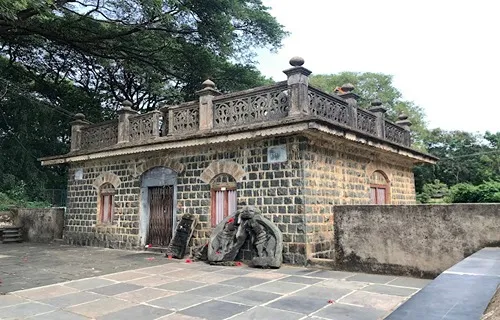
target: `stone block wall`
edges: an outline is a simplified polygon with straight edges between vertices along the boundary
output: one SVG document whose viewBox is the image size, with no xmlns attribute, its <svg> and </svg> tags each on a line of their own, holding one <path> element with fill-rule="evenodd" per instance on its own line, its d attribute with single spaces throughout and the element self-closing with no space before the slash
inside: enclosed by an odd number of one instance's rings
<svg viewBox="0 0 500 320">
<path fill-rule="evenodd" d="M 176 204 L 177 222 L 184 213 L 196 214 L 199 222 L 194 233 L 192 245 L 197 246 L 208 242 L 211 232 L 210 211 L 211 205 L 210 180 L 221 172 L 230 174 L 236 179 L 238 205 L 253 205 L 259 208 L 265 217 L 275 223 L 283 233 L 284 263 L 304 264 L 310 258 L 334 259 L 334 204 L 369 204 L 369 176 L 375 170 L 384 170 L 391 179 L 391 198 L 394 203 L 413 203 L 415 198 L 411 166 L 397 165 L 371 159 L 364 153 L 353 152 L 353 148 L 337 148 L 335 144 L 321 145 L 315 140 L 301 136 L 290 136 L 229 143 L 157 152 L 153 152 L 87 161 L 73 164 L 69 171 L 68 204 L 65 237 L 69 243 L 87 245 L 129 249 L 142 247 L 140 229 L 141 175 L 154 167 L 165 166 L 177 172 Z M 109 183 L 116 188 L 113 225 L 98 225 L 98 188 L 104 183 Z M 270 146 L 286 145 L 287 162 L 270 163 L 267 151 Z M 82 180 L 75 180 L 75 172 L 80 169 L 83 173 Z"/>
<path fill-rule="evenodd" d="M 199 223 L 194 234 L 193 245 L 199 245 L 208 242 L 211 230 L 210 221 L 210 184 L 202 180 L 203 172 L 213 163 L 219 161 L 233 161 L 244 169 L 245 173 L 237 184 L 239 205 L 255 205 L 260 209 L 265 217 L 274 222 L 283 233 L 284 245 L 284 260 L 288 263 L 305 263 L 305 224 L 303 202 L 303 190 L 301 158 L 301 150 L 305 147 L 306 139 L 299 136 L 267 139 L 255 141 L 230 143 L 214 146 L 207 146 L 169 151 L 88 161 L 73 164 L 69 170 L 68 207 L 65 236 L 66 241 L 73 244 L 100 246 L 131 249 L 140 247 L 139 228 L 140 175 L 152 167 L 162 164 L 171 167 L 178 172 L 177 183 L 177 201 L 176 205 L 178 218 L 185 213 L 197 214 Z M 97 184 L 108 182 L 111 178 L 103 179 L 104 174 L 112 177 L 116 184 L 114 225 L 101 225 L 97 224 L 98 200 Z M 267 147 L 275 145 L 286 145 L 288 152 L 288 161 L 280 163 L 269 163 L 267 157 Z M 78 169 L 83 170 L 83 179 L 75 181 L 75 174 Z"/>
<path fill-rule="evenodd" d="M 334 142 L 327 145 L 310 141 L 304 152 L 304 183 L 305 205 L 307 221 L 307 242 L 309 258 L 333 259 L 335 254 L 334 215 L 334 206 L 339 204 L 356 205 L 370 203 L 370 176 L 375 170 L 383 171 L 388 177 L 390 204 L 415 204 L 415 193 L 412 167 L 411 163 L 401 163 L 401 160 L 388 158 L 385 162 L 376 158 L 366 150 L 360 150 L 353 146 L 338 145 Z"/>
</svg>

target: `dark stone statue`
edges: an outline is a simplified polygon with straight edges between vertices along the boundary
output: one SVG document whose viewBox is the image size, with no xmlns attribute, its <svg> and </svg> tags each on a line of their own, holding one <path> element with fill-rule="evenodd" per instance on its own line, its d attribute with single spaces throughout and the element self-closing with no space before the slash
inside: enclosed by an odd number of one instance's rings
<svg viewBox="0 0 500 320">
<path fill-rule="evenodd" d="M 184 214 L 181 220 L 178 224 L 173 238 L 170 243 L 166 251 L 166 256 L 170 256 L 174 258 L 182 259 L 185 255 L 186 251 L 195 228 L 196 222 L 194 215 L 190 214 Z"/>
<path fill-rule="evenodd" d="M 256 267 L 267 267 L 280 268 L 282 261 L 282 235 L 278 228 L 269 220 L 261 216 L 261 212 L 254 207 L 246 207 L 239 210 L 232 216 L 226 218 L 215 228 L 212 234 L 208 248 L 208 260 L 211 262 L 223 262 L 234 261 L 239 252 L 247 239 L 249 239 L 252 246 L 252 259 L 251 264 Z"/>
</svg>

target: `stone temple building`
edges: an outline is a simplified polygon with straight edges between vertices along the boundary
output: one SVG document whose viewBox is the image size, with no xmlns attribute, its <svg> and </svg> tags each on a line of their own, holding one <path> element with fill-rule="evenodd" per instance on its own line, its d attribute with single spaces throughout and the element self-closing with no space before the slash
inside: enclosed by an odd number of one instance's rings
<svg viewBox="0 0 500 320">
<path fill-rule="evenodd" d="M 395 123 L 384 118 L 385 110 L 379 101 L 374 101 L 370 110 L 358 109 L 352 85 L 344 85 L 340 95 L 324 93 L 308 84 L 309 70 L 303 67 L 304 60 L 297 57 L 290 60 L 291 68 L 284 71 L 288 79 L 271 85 L 222 95 L 210 79 L 204 82 L 196 100 L 141 114 L 134 111 L 130 102 L 124 102 L 117 119 L 103 123 L 89 124 L 81 113 L 72 123 L 71 152 L 41 159 L 43 165 L 69 165 L 68 194 L 64 238 L 67 243 L 118 248 L 140 248 L 149 243 L 158 248 L 167 246 L 180 216 L 185 213 L 197 214 L 198 220 L 191 246 L 201 245 L 207 242 L 215 225 L 242 205 L 254 205 L 262 211 L 263 216 L 274 222 L 283 233 L 283 258 L 285 263 L 302 263 L 311 259 L 332 259 L 334 252 L 333 216 L 336 204 L 412 204 L 416 202 L 412 167 L 418 163 L 434 163 L 436 158 L 410 148 L 410 123 L 404 115 Z"/>
</svg>

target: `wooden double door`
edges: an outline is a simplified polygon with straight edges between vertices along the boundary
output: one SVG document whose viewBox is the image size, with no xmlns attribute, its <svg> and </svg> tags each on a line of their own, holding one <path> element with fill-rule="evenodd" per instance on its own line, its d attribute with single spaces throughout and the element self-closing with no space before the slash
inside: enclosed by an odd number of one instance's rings
<svg viewBox="0 0 500 320">
<path fill-rule="evenodd" d="M 174 186 L 161 186 L 159 187 L 149 187 L 148 190 L 149 214 L 149 224 L 147 244 L 150 244 L 154 247 L 167 247 L 172 238 L 174 219 L 173 214 Z"/>
</svg>

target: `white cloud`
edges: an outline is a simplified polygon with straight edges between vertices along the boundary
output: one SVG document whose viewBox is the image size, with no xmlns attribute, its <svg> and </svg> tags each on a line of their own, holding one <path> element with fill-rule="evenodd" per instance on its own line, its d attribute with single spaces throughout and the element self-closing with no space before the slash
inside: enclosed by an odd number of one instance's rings
<svg viewBox="0 0 500 320">
<path fill-rule="evenodd" d="M 425 0 L 421 1 L 359 0 L 344 1 L 330 0 L 264 0 L 265 4 L 272 7 L 271 13 L 292 33 L 284 42 L 284 46 L 277 53 L 259 52 L 259 69 L 266 75 L 278 80 L 285 80 L 282 70 L 289 68 L 288 61 L 292 56 L 299 55 L 305 59 L 305 66 L 317 74 L 336 73 L 341 71 L 380 72 L 394 75 L 394 84 L 403 94 L 404 99 L 411 100 L 425 109 L 430 127 L 439 127 L 450 130 L 485 131 L 500 131 L 500 104 L 497 97 L 500 85 L 497 79 L 500 75 L 500 48 L 499 43 L 500 20 L 497 16 L 500 8 L 500 2 L 492 0 L 475 1 Z"/>
</svg>

